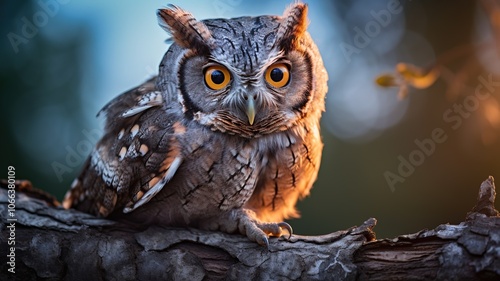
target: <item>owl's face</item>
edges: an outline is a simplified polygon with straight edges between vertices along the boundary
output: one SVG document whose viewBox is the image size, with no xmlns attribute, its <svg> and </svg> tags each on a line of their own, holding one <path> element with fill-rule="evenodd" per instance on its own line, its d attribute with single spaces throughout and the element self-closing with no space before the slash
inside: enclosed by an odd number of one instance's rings
<svg viewBox="0 0 500 281">
<path fill-rule="evenodd" d="M 180 103 L 186 116 L 205 126 L 209 126 L 212 130 L 249 137 L 256 137 L 278 131 L 286 130 L 298 124 L 308 113 L 322 110 L 325 89 L 318 92 L 317 86 L 326 84 L 326 74 L 314 44 L 306 31 L 306 20 L 307 6 L 299 3 L 287 9 L 283 17 L 271 16 L 249 17 L 197 21 L 189 14 L 177 8 L 158 11 L 160 23 L 172 33 L 175 42 L 170 48 L 161 66 L 160 75 L 169 77 L 164 81 L 178 82 L 174 100 Z M 317 109 L 311 109 L 309 105 L 315 100 L 320 100 Z M 319 80 L 312 77 L 317 71 L 323 72 Z"/>
</svg>

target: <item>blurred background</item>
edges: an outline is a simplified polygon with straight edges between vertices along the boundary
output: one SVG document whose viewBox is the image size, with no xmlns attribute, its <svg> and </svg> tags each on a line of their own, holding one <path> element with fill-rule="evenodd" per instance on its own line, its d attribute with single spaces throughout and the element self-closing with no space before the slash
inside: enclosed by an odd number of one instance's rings
<svg viewBox="0 0 500 281">
<path fill-rule="evenodd" d="M 379 239 L 436 227 L 443 223 L 459 223 L 475 203 L 479 185 L 490 175 L 500 178 L 500 45 L 500 5 L 498 1 L 406 1 L 386 0 L 370 1 L 352 0 L 348 1 L 309 1 L 309 31 L 318 45 L 330 77 L 327 110 L 322 119 L 322 132 L 325 145 L 319 178 L 310 196 L 298 204 L 303 218 L 289 221 L 297 234 L 324 234 L 357 225 L 371 217 L 379 219 L 375 230 Z M 167 2 L 123 0 L 119 2 L 88 0 L 41 0 L 37 1 L 3 1 L 0 16 L 2 20 L 0 54 L 1 120 L 0 157 L 0 178 L 7 178 L 7 165 L 15 166 L 17 179 L 27 179 L 61 199 L 102 132 L 102 123 L 95 115 L 110 99 L 155 75 L 160 61 L 168 46 L 165 42 L 167 35 L 157 24 L 155 10 L 166 6 Z M 199 19 L 267 14 L 281 14 L 290 1 L 233 0 L 179 1 L 169 1 L 190 11 Z M 375 81 L 381 74 L 386 87 L 378 86 Z"/>
</svg>

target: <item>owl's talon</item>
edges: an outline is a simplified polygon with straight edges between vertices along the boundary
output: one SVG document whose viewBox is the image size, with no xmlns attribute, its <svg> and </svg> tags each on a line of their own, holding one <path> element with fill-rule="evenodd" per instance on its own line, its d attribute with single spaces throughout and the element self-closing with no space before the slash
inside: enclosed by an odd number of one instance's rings
<svg viewBox="0 0 500 281">
<path fill-rule="evenodd" d="M 284 239 L 288 240 L 292 237 L 293 233 L 293 229 L 292 229 L 291 225 L 285 222 L 282 222 L 278 223 L 278 226 L 282 229 L 284 229 L 290 234 Z"/>
<path fill-rule="evenodd" d="M 269 239 L 266 237 L 264 237 L 264 243 L 266 247 L 266 248 L 268 251 L 270 247 L 269 243 Z"/>
</svg>

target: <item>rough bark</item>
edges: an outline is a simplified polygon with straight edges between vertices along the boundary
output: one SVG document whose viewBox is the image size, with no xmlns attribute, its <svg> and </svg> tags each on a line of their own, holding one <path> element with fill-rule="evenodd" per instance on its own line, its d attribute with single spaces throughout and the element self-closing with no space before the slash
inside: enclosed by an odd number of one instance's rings
<svg viewBox="0 0 500 281">
<path fill-rule="evenodd" d="M 0 280 L 214 280 L 219 279 L 242 280 L 440 280 L 500 280 L 500 217 L 494 207 L 495 193 L 494 181 L 491 176 L 481 184 L 477 205 L 467 215 L 465 221 L 457 225 L 441 225 L 432 230 L 424 230 L 414 234 L 400 236 L 394 239 L 375 240 L 375 234 L 372 230 L 376 223 L 375 219 L 369 219 L 360 226 L 322 236 L 305 236 L 295 235 L 289 240 L 271 238 L 269 250 L 249 241 L 243 236 L 189 229 L 152 226 L 146 229 L 136 230 L 125 224 L 97 218 L 83 213 L 51 206 L 44 201 L 20 191 L 16 192 L 15 216 L 9 216 L 8 194 L 6 189 L 0 189 L 0 215 L 3 221 L 0 239 L 0 248 L 3 257 L 11 254 L 11 247 L 15 247 L 15 274 L 8 271 L 12 264 L 1 262 Z M 15 246 L 8 245 L 11 234 L 15 234 Z M 15 232 L 11 231 L 13 222 L 15 226 Z"/>
</svg>

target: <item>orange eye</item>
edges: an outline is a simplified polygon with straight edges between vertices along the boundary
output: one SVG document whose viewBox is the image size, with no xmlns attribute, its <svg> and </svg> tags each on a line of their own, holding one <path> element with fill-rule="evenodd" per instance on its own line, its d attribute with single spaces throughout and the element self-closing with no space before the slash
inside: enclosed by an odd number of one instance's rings
<svg viewBox="0 0 500 281">
<path fill-rule="evenodd" d="M 289 70 L 287 65 L 283 63 L 277 63 L 273 65 L 272 65 L 266 70 L 265 77 L 266 82 L 270 85 L 276 88 L 281 88 L 287 85 L 290 79 L 290 75 Z"/>
<path fill-rule="evenodd" d="M 210 88 L 214 90 L 218 90 L 222 89 L 228 85 L 231 77 L 229 72 L 224 66 L 220 65 L 212 65 L 214 66 L 209 66 L 205 71 L 204 77 L 206 85 Z"/>
</svg>

